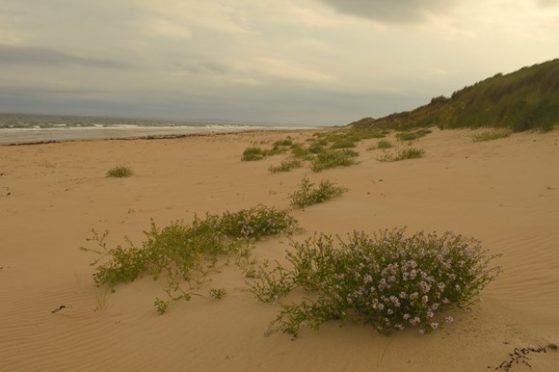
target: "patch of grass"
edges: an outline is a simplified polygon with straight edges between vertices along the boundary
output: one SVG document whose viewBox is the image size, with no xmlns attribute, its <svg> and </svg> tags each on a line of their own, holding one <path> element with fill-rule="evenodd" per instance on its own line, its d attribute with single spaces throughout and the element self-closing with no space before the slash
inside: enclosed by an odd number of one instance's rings
<svg viewBox="0 0 559 372">
<path fill-rule="evenodd" d="M 250 147 L 244 150 L 241 159 L 243 161 L 256 161 L 261 160 L 269 156 L 280 154 L 287 152 L 292 145 L 293 147 L 293 141 L 289 138 L 277 141 L 272 144 L 272 148 L 268 149 L 257 147 Z"/>
<path fill-rule="evenodd" d="M 424 150 L 415 148 L 405 148 L 407 149 L 402 149 L 395 153 L 386 152 L 383 157 L 377 160 L 384 162 L 391 162 L 404 160 L 411 159 L 421 158 L 424 154 Z"/>
<path fill-rule="evenodd" d="M 210 288 L 209 294 L 210 298 L 218 300 L 222 299 L 227 293 L 225 289 L 223 288 L 212 288 L 211 290 Z"/>
<path fill-rule="evenodd" d="M 396 134 L 396 138 L 401 141 L 412 141 L 425 136 L 433 132 L 430 129 L 422 128 L 414 130 L 410 131 L 404 131 Z"/>
<path fill-rule="evenodd" d="M 346 149 L 341 150 L 326 150 L 317 154 L 317 155 L 312 161 L 311 166 L 311 170 L 315 172 L 319 172 L 328 169 L 336 167 L 344 166 L 348 166 L 352 165 L 356 163 L 354 157 L 358 156 L 358 153 L 352 150 Z"/>
<path fill-rule="evenodd" d="M 381 149 L 388 149 L 393 147 L 392 143 L 386 140 L 382 140 L 378 141 L 376 148 Z"/>
<path fill-rule="evenodd" d="M 155 280 L 163 275 L 168 279 L 166 290 L 168 300 L 156 299 L 154 304 L 160 313 L 165 312 L 168 304 L 180 300 L 189 300 L 194 292 L 182 290 L 181 281 L 187 281 L 191 287 L 198 279 L 206 274 L 208 269 L 214 265 L 219 257 L 235 256 L 241 258 L 248 255 L 248 243 L 270 236 L 293 233 L 297 227 L 297 222 L 288 212 L 262 206 L 235 212 L 226 212 L 220 216 L 207 214 L 204 219 L 196 217 L 190 226 L 178 221 L 160 229 L 152 222 L 150 229 L 145 232 L 146 237 L 139 247 L 127 239 L 127 245 L 108 248 L 106 242 L 107 232 L 99 234 L 95 231 L 89 240 L 98 245 L 96 249 L 81 248 L 99 255 L 99 259 L 92 263 L 97 267 L 92 277 L 98 286 L 107 286 L 112 289 L 119 284 L 131 282 L 143 275 L 151 275 Z"/>
<path fill-rule="evenodd" d="M 510 129 L 493 129 L 495 130 L 486 131 L 479 133 L 476 134 L 472 136 L 472 141 L 474 142 L 478 142 L 489 141 L 508 137 L 514 132 Z"/>
<path fill-rule="evenodd" d="M 356 147 L 356 143 L 354 139 L 346 137 L 342 137 L 340 138 L 336 138 L 329 147 L 332 149 L 352 148 Z"/>
<path fill-rule="evenodd" d="M 292 170 L 293 169 L 299 168 L 302 166 L 301 161 L 300 161 L 296 159 L 288 159 L 281 162 L 280 165 L 276 166 L 272 166 L 269 168 L 270 172 L 274 173 L 281 172 L 288 172 Z"/>
<path fill-rule="evenodd" d="M 322 144 L 318 142 L 314 142 L 308 146 L 308 152 L 312 153 L 313 154 L 317 154 L 323 151 L 324 151 L 324 144 Z"/>
<path fill-rule="evenodd" d="M 471 304 L 488 283 L 495 279 L 501 268 L 491 264 L 493 259 L 477 240 L 450 233 L 439 235 L 434 232 L 429 234 L 421 233 L 406 236 L 404 229 L 381 231 L 371 236 L 361 232 L 355 232 L 344 239 L 321 235 L 293 245 L 287 256 L 288 266 L 261 267 L 251 290 L 260 301 L 267 302 L 275 301 L 298 287 L 310 295 L 297 304 L 283 305 L 277 317 L 270 327 L 269 332 L 280 331 L 296 337 L 302 327 L 316 328 L 330 320 L 357 321 L 373 326 L 381 333 L 385 334 L 411 327 L 418 329 L 420 333 L 431 332 L 446 323 L 452 322 L 452 316 L 442 319 L 441 313 L 456 306 L 465 307 Z"/>
<path fill-rule="evenodd" d="M 302 145 L 297 143 L 293 143 L 291 147 L 291 153 L 295 158 L 302 159 L 306 159 L 308 158 L 310 154 L 308 150 Z"/>
<path fill-rule="evenodd" d="M 117 166 L 107 171 L 106 176 L 109 177 L 123 178 L 126 177 L 133 175 L 133 172 L 131 168 L 124 166 Z"/>
<path fill-rule="evenodd" d="M 290 139 L 292 138 L 286 138 L 286 139 L 275 141 L 273 144 L 274 147 L 279 147 L 284 146 L 288 147 L 292 145 L 293 143 L 294 142 Z"/>
<path fill-rule="evenodd" d="M 311 183 L 309 179 L 305 177 L 301 182 L 298 189 L 294 193 L 290 195 L 291 205 L 295 208 L 302 208 L 329 200 L 342 194 L 347 190 L 345 188 L 337 186 L 329 180 L 321 181 L 319 185 L 316 188 L 314 183 Z"/>
<path fill-rule="evenodd" d="M 257 147 L 250 147 L 246 149 L 245 149 L 242 155 L 241 160 L 244 161 L 256 161 L 264 159 L 267 155 L 267 151 L 261 148 Z"/>
</svg>

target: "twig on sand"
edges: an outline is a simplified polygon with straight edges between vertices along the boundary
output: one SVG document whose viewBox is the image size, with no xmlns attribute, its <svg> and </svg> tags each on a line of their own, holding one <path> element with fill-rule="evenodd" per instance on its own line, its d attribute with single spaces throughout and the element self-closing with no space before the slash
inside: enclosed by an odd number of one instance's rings
<svg viewBox="0 0 559 372">
<path fill-rule="evenodd" d="M 510 371 L 513 365 L 523 364 L 532 369 L 532 365 L 528 362 L 532 359 L 528 356 L 531 353 L 547 353 L 547 351 L 557 351 L 558 347 L 556 344 L 551 343 L 546 346 L 537 348 L 529 347 L 515 348 L 512 353 L 509 353 L 508 359 L 504 360 L 500 365 L 494 368 L 496 370 Z"/>
<path fill-rule="evenodd" d="M 68 308 L 64 305 L 60 305 L 59 307 L 51 311 L 51 313 L 55 314 L 56 313 L 66 308 Z"/>
</svg>

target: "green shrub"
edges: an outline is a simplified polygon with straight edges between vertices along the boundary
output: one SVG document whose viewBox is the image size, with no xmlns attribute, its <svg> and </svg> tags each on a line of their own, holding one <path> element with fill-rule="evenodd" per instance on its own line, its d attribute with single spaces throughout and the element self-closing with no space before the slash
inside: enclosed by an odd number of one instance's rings
<svg viewBox="0 0 559 372">
<path fill-rule="evenodd" d="M 106 176 L 108 177 L 112 177 L 121 178 L 128 177 L 134 174 L 131 168 L 124 166 L 118 166 L 108 170 Z"/>
<path fill-rule="evenodd" d="M 424 128 L 422 128 L 412 131 L 404 131 L 396 134 L 396 138 L 401 141 L 412 141 L 425 136 L 431 133 L 432 131 L 428 129 Z"/>
<path fill-rule="evenodd" d="M 269 236 L 293 233 L 297 227 L 297 222 L 288 212 L 262 206 L 235 212 L 227 212 L 221 215 L 208 215 L 204 218 L 195 217 L 191 225 L 186 225 L 179 221 L 160 229 L 152 222 L 150 229 L 145 232 L 146 238 L 139 247 L 127 239 L 127 247 L 108 248 L 105 242 L 107 233 L 100 235 L 93 230 L 93 237 L 87 240 L 95 241 L 100 249 L 81 249 L 99 254 L 100 258 L 95 262 L 96 268 L 93 277 L 97 286 L 105 285 L 113 288 L 119 284 L 133 281 L 142 275 L 147 274 L 157 278 L 163 274 L 168 278 L 167 293 L 169 300 L 156 299 L 155 305 L 159 312 L 165 312 L 167 304 L 182 299 L 189 300 L 193 293 L 183 290 L 178 283 L 184 280 L 191 282 L 195 277 L 203 274 L 207 268 L 213 266 L 220 256 L 246 255 L 247 243 Z"/>
<path fill-rule="evenodd" d="M 485 286 L 497 276 L 501 268 L 490 265 L 493 259 L 478 241 L 450 233 L 444 235 L 419 233 L 407 237 L 403 228 L 390 231 L 382 231 L 370 236 L 356 231 L 345 240 L 338 238 L 338 245 L 331 236 L 323 235 L 293 245 L 293 250 L 287 253 L 288 267 L 261 268 L 251 289 L 258 299 L 265 302 L 273 301 L 297 288 L 303 288 L 311 297 L 293 305 L 284 305 L 269 331 L 281 331 L 296 337 L 303 326 L 315 328 L 330 320 L 356 320 L 372 326 L 384 334 L 410 327 L 418 328 L 421 334 L 437 329 L 443 322 L 452 322 L 452 316 L 442 320 L 440 315 L 454 306 L 468 306 L 475 299 Z"/>
<path fill-rule="evenodd" d="M 291 147 L 291 154 L 296 158 L 305 159 L 309 156 L 309 152 L 305 147 L 300 144 L 294 143 Z"/>
<path fill-rule="evenodd" d="M 298 189 L 294 193 L 290 195 L 291 205 L 295 208 L 302 208 L 329 200 L 342 194 L 347 190 L 345 188 L 337 186 L 330 181 L 321 181 L 317 187 L 313 187 L 315 183 L 311 183 L 308 178 L 305 177 L 300 184 Z"/>
<path fill-rule="evenodd" d="M 508 137 L 512 134 L 512 130 L 508 129 L 496 129 L 494 130 L 486 131 L 479 133 L 476 134 L 472 136 L 472 141 L 475 142 L 489 141 Z"/>
<path fill-rule="evenodd" d="M 267 151 L 262 149 L 258 147 L 250 147 L 246 149 L 245 149 L 242 155 L 241 161 L 256 161 L 264 159 L 267 155 Z"/>
<path fill-rule="evenodd" d="M 225 289 L 223 288 L 211 288 L 209 292 L 209 296 L 214 299 L 218 300 L 223 298 L 227 293 Z"/>
<path fill-rule="evenodd" d="M 302 166 L 301 161 L 300 161 L 296 159 L 289 159 L 282 161 L 279 166 L 272 166 L 269 168 L 270 172 L 274 173 L 281 172 L 288 172 L 292 170 L 293 169 L 299 168 Z"/>
<path fill-rule="evenodd" d="M 389 141 L 385 140 L 380 140 L 379 142 L 378 140 L 377 147 L 379 149 L 388 149 L 393 147 L 393 146 Z"/>
<path fill-rule="evenodd" d="M 315 154 L 317 154 L 323 151 L 324 151 L 323 145 L 318 142 L 313 142 L 308 148 L 308 152 Z"/>
<path fill-rule="evenodd" d="M 317 172 L 327 169 L 335 167 L 344 166 L 349 166 L 355 164 L 354 158 L 359 154 L 353 150 L 345 149 L 343 150 L 326 150 L 317 154 L 317 155 L 312 161 L 311 167 L 312 171 Z"/>
<path fill-rule="evenodd" d="M 285 138 L 287 139 L 275 141 L 273 144 L 274 147 L 278 147 L 285 146 L 289 147 L 290 146 L 294 143 L 293 142 L 290 138 Z"/>
<path fill-rule="evenodd" d="M 400 149 L 396 154 L 392 153 L 386 152 L 382 158 L 378 159 L 379 161 L 388 162 L 400 161 L 403 160 L 421 158 L 424 154 L 424 150 L 420 149 L 412 148 Z"/>
<path fill-rule="evenodd" d="M 209 225 L 213 228 L 213 234 L 221 232 L 225 237 L 247 240 L 259 240 L 265 237 L 283 234 L 291 234 L 296 230 L 297 222 L 287 211 L 278 210 L 274 208 L 262 206 L 258 206 L 250 209 L 246 209 L 235 212 L 225 212 L 220 218 L 216 216 L 208 216 L 207 219 L 217 218 L 217 223 Z"/>
<path fill-rule="evenodd" d="M 356 147 L 356 141 L 351 138 L 345 137 L 341 137 L 343 138 L 338 138 L 333 141 L 330 147 L 331 149 L 352 148 Z"/>
</svg>

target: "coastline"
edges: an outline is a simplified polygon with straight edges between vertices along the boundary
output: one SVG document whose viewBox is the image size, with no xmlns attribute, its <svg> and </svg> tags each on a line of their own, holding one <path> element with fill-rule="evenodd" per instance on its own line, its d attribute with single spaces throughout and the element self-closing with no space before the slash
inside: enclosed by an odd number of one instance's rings
<svg viewBox="0 0 559 372">
<path fill-rule="evenodd" d="M 285 159 L 285 155 L 271 156 L 260 161 L 241 162 L 242 150 L 253 145 L 266 147 L 288 135 L 301 144 L 317 130 L 263 131 L 148 139 L 80 140 L 21 146 L 0 146 L 0 328 L 4 331 L 0 343 L 1 370 L 101 370 L 296 371 L 332 370 L 339 371 L 476 371 L 498 366 L 515 347 L 536 346 L 559 342 L 559 280 L 557 243 L 559 239 L 559 174 L 555 171 L 559 153 L 559 130 L 544 134 L 520 133 L 493 142 L 473 143 L 471 130 L 437 130 L 413 143 L 425 151 L 425 158 L 392 163 L 378 162 L 383 150 L 369 150 L 378 140 L 366 140 L 358 145 L 358 165 L 313 173 L 306 167 L 275 175 L 267 169 Z M 315 182 L 327 179 L 350 189 L 346 194 L 329 202 L 292 212 L 304 231 L 293 236 L 270 239 L 257 243 L 252 253 L 257 260 L 282 260 L 291 240 L 301 241 L 321 232 L 342 236 L 355 230 L 373 232 L 407 225 L 408 231 L 451 231 L 480 239 L 491 254 L 503 254 L 499 261 L 505 272 L 485 290 L 470 310 L 453 310 L 455 323 L 426 337 L 409 330 L 388 337 L 363 324 L 330 322 L 317 332 L 306 328 L 295 342 L 283 334 L 263 335 L 279 309 L 277 304 L 260 304 L 247 289 L 247 280 L 235 266 L 220 262 L 213 277 L 201 286 L 200 296 L 174 306 L 162 317 L 153 308 L 153 298 L 161 294 L 161 283 L 146 277 L 116 288 L 116 294 L 94 286 L 90 263 L 95 257 L 81 251 L 93 229 L 110 232 L 108 244 L 113 247 L 124 242 L 124 236 L 141 243 L 152 218 L 161 228 L 176 220 L 190 221 L 197 215 L 239 210 L 261 204 L 288 210 L 289 197 L 305 175 Z M 552 371 L 559 363 L 557 352 L 532 356 L 533 371 Z M 124 180 L 104 177 L 107 170 L 121 163 L 131 167 L 135 175 Z M 229 294 L 218 302 L 206 298 L 208 289 L 223 286 Z"/>
<path fill-rule="evenodd" d="M 332 129 L 328 127 L 319 127 L 313 128 L 305 127 L 301 128 L 291 127 L 287 127 L 284 129 L 277 128 L 267 129 L 260 128 L 256 129 L 249 129 L 213 132 L 198 132 L 182 134 L 172 134 L 132 135 L 121 137 L 84 138 L 66 139 L 41 140 L 25 142 L 4 143 L 0 142 L 0 146 L 19 146 L 32 145 L 49 144 L 71 142 L 107 141 L 123 141 L 146 140 L 156 140 L 177 139 L 191 137 L 196 137 L 217 136 L 242 133 L 279 133 L 302 132 L 308 131 L 315 132 Z"/>
<path fill-rule="evenodd" d="M 272 126 L 268 127 L 260 126 L 218 126 L 199 126 L 157 127 L 135 126 L 83 127 L 48 128 L 6 128 L 0 129 L 0 145 L 27 144 L 52 143 L 68 141 L 83 140 L 96 140 L 139 139 L 141 138 L 152 139 L 180 138 L 192 135 L 211 135 L 259 131 L 282 131 L 315 129 L 319 130 L 321 128 L 288 126 L 282 127 Z"/>
</svg>

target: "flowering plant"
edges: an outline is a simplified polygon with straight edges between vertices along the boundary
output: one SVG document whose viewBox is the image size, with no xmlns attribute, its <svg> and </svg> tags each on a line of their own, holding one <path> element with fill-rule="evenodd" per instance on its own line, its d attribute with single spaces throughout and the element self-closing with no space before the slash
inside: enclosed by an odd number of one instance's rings
<svg viewBox="0 0 559 372">
<path fill-rule="evenodd" d="M 478 241 L 448 232 L 442 235 L 419 233 L 406 237 L 404 228 L 390 231 L 382 231 L 371 236 L 356 231 L 345 241 L 339 239 L 337 246 L 331 236 L 321 235 L 293 245 L 294 250 L 286 255 L 291 267 L 276 267 L 273 272 L 261 271 L 259 278 L 266 278 L 255 283 L 252 289 L 259 298 L 275 299 L 297 287 L 303 288 L 313 297 L 297 304 L 284 306 L 271 327 L 271 331 L 280 330 L 296 337 L 301 326 L 308 325 L 316 328 L 325 321 L 337 319 L 342 320 L 357 319 L 373 326 L 382 334 L 411 327 L 417 327 L 422 334 L 438 328 L 441 323 L 439 314 L 451 306 L 467 306 L 498 273 L 501 268 L 489 266 L 494 256 L 488 256 Z M 282 274 L 274 281 L 282 281 L 283 285 L 274 282 L 272 275 L 277 272 Z M 278 287 L 285 289 L 277 294 L 271 293 Z M 448 316 L 442 321 L 451 323 L 452 317 Z"/>
</svg>

